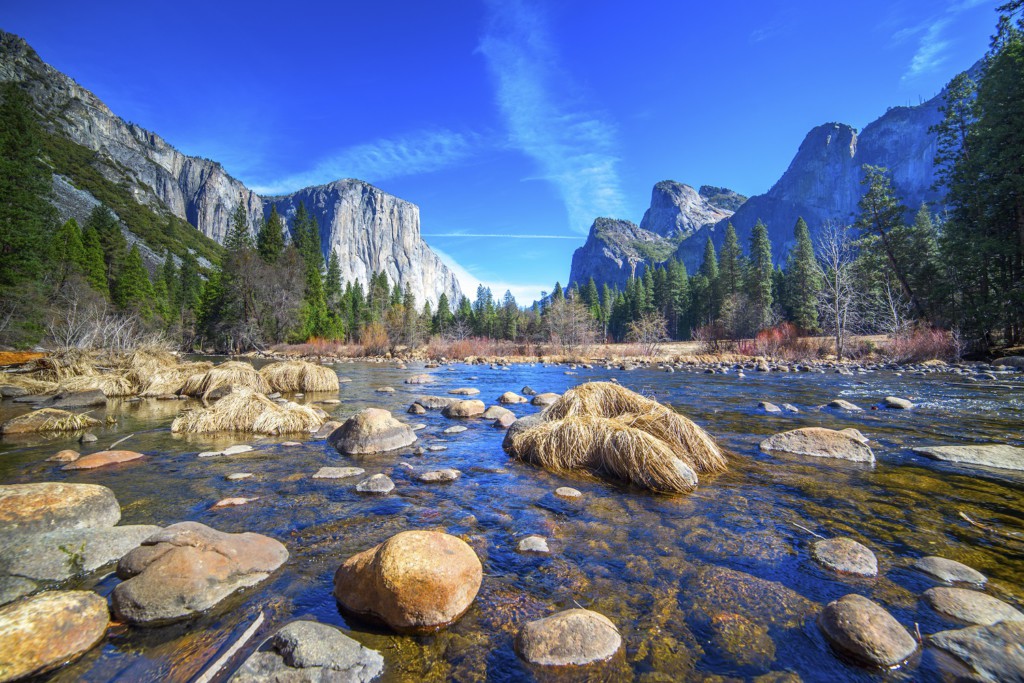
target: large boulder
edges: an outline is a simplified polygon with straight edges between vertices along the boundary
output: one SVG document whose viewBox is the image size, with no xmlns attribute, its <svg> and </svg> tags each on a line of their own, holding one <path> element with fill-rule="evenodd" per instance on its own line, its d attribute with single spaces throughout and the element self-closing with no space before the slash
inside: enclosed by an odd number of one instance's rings
<svg viewBox="0 0 1024 683">
<path fill-rule="evenodd" d="M 384 661 L 379 652 L 367 648 L 335 627 L 313 621 L 301 620 L 286 625 L 266 641 L 265 645 L 247 659 L 230 679 L 228 683 L 263 683 L 271 680 L 286 683 L 328 683 L 334 681 L 349 683 L 365 683 L 377 677 L 383 671 Z"/>
<path fill-rule="evenodd" d="M 882 607 L 868 598 L 855 594 L 850 594 L 828 604 L 818 617 L 818 624 L 825 636 L 836 649 L 865 664 L 887 668 L 902 663 L 916 651 L 917 643 L 908 631 Z"/>
<path fill-rule="evenodd" d="M 1021 645 L 1024 641 L 1024 622 L 1016 621 L 1008 621 L 986 626 L 974 626 L 958 630 L 943 631 L 930 636 L 928 640 L 929 644 L 951 654 L 971 668 L 982 680 L 1006 683 L 1024 683 L 1024 649 Z"/>
<path fill-rule="evenodd" d="M 602 614 L 587 609 L 570 609 L 548 617 L 526 623 L 518 632 L 515 643 L 516 650 L 521 657 L 532 664 L 551 666 L 584 665 L 609 659 L 618 651 L 622 643 L 621 637 L 613 623 Z"/>
<path fill-rule="evenodd" d="M 498 398 L 498 402 L 504 404 L 514 404 L 525 403 L 529 400 L 522 396 L 518 395 L 510 391 L 504 393 Z"/>
<path fill-rule="evenodd" d="M 549 392 L 534 395 L 530 403 L 535 406 L 547 406 L 552 404 L 560 398 L 560 394 Z"/>
<path fill-rule="evenodd" d="M 92 390 L 71 392 L 69 391 L 59 393 L 53 397 L 46 403 L 46 407 L 61 409 L 93 407 L 106 405 L 107 398 L 103 391 L 97 388 Z"/>
<path fill-rule="evenodd" d="M 1024 471 L 1024 448 L 1000 444 L 991 445 L 966 445 L 928 446 L 913 448 L 914 452 L 936 460 L 961 464 L 978 465 L 995 468 Z"/>
<path fill-rule="evenodd" d="M 106 600 L 94 593 L 87 591 L 54 591 L 40 594 L 0 608 L 0 681 L 10 681 L 47 672 L 79 657 L 98 643 L 105 635 L 109 620 Z"/>
<path fill-rule="evenodd" d="M 923 597 L 933 609 L 940 613 L 970 624 L 989 625 L 1005 621 L 1024 621 L 1024 613 L 999 599 L 978 591 L 961 588 L 939 586 L 924 591 Z"/>
<path fill-rule="evenodd" d="M 110 451 L 101 451 L 84 456 L 62 467 L 62 470 L 76 470 L 93 469 L 110 465 L 123 463 L 139 459 L 145 456 L 141 453 L 124 450 L 112 450 Z"/>
<path fill-rule="evenodd" d="M 146 539 L 141 546 L 128 553 L 118 564 L 117 575 L 123 582 L 114 589 L 112 596 L 113 613 L 122 621 L 143 626 L 156 625 L 189 617 L 213 606 L 238 589 L 254 585 L 264 580 L 288 558 L 288 551 L 281 543 L 269 537 L 253 533 L 225 533 L 196 522 L 184 522 L 172 525 Z"/>
<path fill-rule="evenodd" d="M 0 531 L 5 535 L 17 533 L 39 533 L 59 530 L 114 526 L 120 519 L 121 511 L 113 492 L 108 488 L 96 485 L 49 482 L 45 483 L 17 484 L 0 486 Z"/>
<path fill-rule="evenodd" d="M 368 454 L 395 450 L 410 445 L 416 441 L 415 433 L 408 425 L 397 420 L 387 410 L 372 408 L 359 411 L 328 437 L 328 442 L 340 452 L 344 454 Z"/>
<path fill-rule="evenodd" d="M 350 557 L 337 570 L 334 581 L 334 594 L 343 609 L 356 615 L 378 620 L 401 633 L 427 633 L 446 627 L 460 618 L 469 608 L 476 596 L 482 582 L 482 565 L 471 547 L 455 536 L 433 531 L 405 531 L 370 549 Z"/>
<path fill-rule="evenodd" d="M 98 420 L 84 414 L 80 415 L 63 410 L 52 408 L 43 408 L 11 419 L 0 425 L 0 434 L 9 435 L 26 434 L 53 431 L 74 431 L 91 427 L 100 424 Z"/>
<path fill-rule="evenodd" d="M 997 359 L 992 362 L 992 366 L 1002 366 L 1014 368 L 1020 370 L 1024 370 L 1024 356 L 1010 356 Z"/>
<path fill-rule="evenodd" d="M 777 452 L 816 457 L 844 459 L 849 461 L 875 463 L 875 457 L 870 447 L 851 434 L 825 428 L 811 427 L 788 431 L 771 436 L 760 443 L 761 450 L 768 453 Z"/>
<path fill-rule="evenodd" d="M 468 418 L 481 416 L 485 413 L 486 407 L 482 401 L 474 399 L 462 400 L 447 406 L 442 410 L 442 414 L 446 417 L 453 418 Z"/>
<path fill-rule="evenodd" d="M 460 401 L 459 399 L 451 397 L 429 396 L 421 396 L 414 402 L 429 410 L 439 410 Z"/>
</svg>

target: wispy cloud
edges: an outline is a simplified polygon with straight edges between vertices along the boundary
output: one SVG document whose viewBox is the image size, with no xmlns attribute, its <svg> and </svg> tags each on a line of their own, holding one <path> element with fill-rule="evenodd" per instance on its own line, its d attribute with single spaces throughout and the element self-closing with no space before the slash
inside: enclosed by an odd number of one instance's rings
<svg viewBox="0 0 1024 683">
<path fill-rule="evenodd" d="M 580 237 L 577 235 L 551 235 L 529 234 L 511 234 L 489 233 L 474 233 L 454 232 L 452 233 L 442 233 L 424 234 L 423 238 L 495 238 L 518 239 L 555 239 L 579 241 Z"/>
<path fill-rule="evenodd" d="M 471 300 L 475 298 L 477 287 L 482 284 L 490 288 L 495 298 L 499 300 L 503 297 L 506 291 L 511 292 L 519 306 L 530 305 L 533 301 L 541 299 L 541 292 L 548 290 L 550 286 L 543 284 L 517 284 L 498 281 L 483 281 L 459 263 L 449 253 L 432 246 L 432 250 L 443 261 L 456 276 L 465 295 Z"/>
<path fill-rule="evenodd" d="M 912 38 L 917 38 L 917 48 L 902 78 L 906 81 L 931 72 L 941 66 L 946 60 L 953 40 L 948 29 L 955 24 L 957 17 L 962 13 L 980 6 L 993 4 L 991 0 L 958 0 L 953 2 L 949 2 L 941 12 L 932 15 L 924 21 L 898 30 L 892 36 L 893 42 L 903 42 Z"/>
<path fill-rule="evenodd" d="M 620 217 L 624 210 L 617 168 L 615 127 L 598 114 L 577 108 L 561 94 L 571 87 L 571 82 L 558 66 L 558 57 L 549 39 L 539 8 L 517 0 L 489 0 L 489 25 L 478 48 L 486 58 L 497 86 L 497 102 L 508 126 L 511 145 L 536 160 L 541 167 L 542 178 L 557 186 L 568 215 L 570 228 L 584 234 L 596 216 Z"/>
<path fill-rule="evenodd" d="M 428 173 L 452 166 L 470 157 L 477 151 L 481 138 L 475 134 L 441 129 L 422 131 L 403 136 L 380 139 L 346 148 L 322 160 L 310 170 L 252 187 L 259 194 L 279 194 L 294 191 L 308 186 L 322 184 L 343 178 L 355 178 L 372 182 L 379 182 L 397 177 Z"/>
</svg>

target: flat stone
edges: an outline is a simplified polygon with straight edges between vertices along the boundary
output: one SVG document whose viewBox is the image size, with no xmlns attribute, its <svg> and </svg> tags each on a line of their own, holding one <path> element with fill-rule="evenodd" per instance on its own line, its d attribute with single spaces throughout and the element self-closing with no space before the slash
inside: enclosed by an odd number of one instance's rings
<svg viewBox="0 0 1024 683">
<path fill-rule="evenodd" d="M 892 667 L 908 659 L 917 650 L 917 643 L 907 630 L 882 607 L 868 598 L 855 594 L 850 594 L 828 604 L 818 617 L 818 625 L 833 647 L 863 663 L 879 667 Z"/>
<path fill-rule="evenodd" d="M 269 681 L 284 683 L 327 683 L 334 681 L 349 683 L 365 683 L 374 679 L 383 671 L 384 661 L 380 653 L 365 647 L 335 627 L 312 621 L 303 620 L 290 623 L 269 638 L 259 651 L 250 656 L 229 680 L 229 683 L 263 683 Z"/>
<path fill-rule="evenodd" d="M 760 442 L 761 450 L 769 453 L 778 452 L 817 457 L 842 459 L 857 462 L 875 463 L 875 457 L 870 447 L 850 434 L 825 428 L 812 427 L 793 430 L 774 435 Z"/>
<path fill-rule="evenodd" d="M 970 624 L 989 625 L 1005 621 L 1024 621 L 1024 614 L 1003 601 L 979 591 L 961 588 L 939 586 L 926 590 L 923 595 L 927 603 L 938 612 Z"/>
<path fill-rule="evenodd" d="M 843 399 L 837 399 L 828 403 L 827 406 L 831 408 L 843 410 L 851 412 L 862 412 L 863 409 L 852 403 Z"/>
<path fill-rule="evenodd" d="M 523 538 L 517 543 L 517 549 L 520 552 L 535 553 L 549 553 L 550 551 L 546 540 L 543 536 L 531 535 Z"/>
<path fill-rule="evenodd" d="M 340 479 L 353 477 L 361 475 L 365 473 L 364 468 L 354 467 L 321 467 L 313 476 L 314 479 Z"/>
<path fill-rule="evenodd" d="M 578 490 L 574 488 L 570 487 L 558 487 L 554 492 L 555 495 L 566 498 L 580 498 L 583 494 Z"/>
<path fill-rule="evenodd" d="M 142 626 L 151 626 L 187 618 L 212 607 L 237 590 L 262 582 L 288 558 L 288 551 L 281 543 L 269 537 L 253 533 L 225 533 L 196 522 L 182 522 L 168 527 L 146 539 L 141 546 L 125 555 L 118 564 L 117 575 L 122 581 L 112 592 L 112 611 L 120 621 Z"/>
<path fill-rule="evenodd" d="M 885 397 L 883 402 L 886 407 L 890 408 L 903 410 L 912 409 L 915 407 L 913 402 L 903 398 L 888 396 L 890 397 Z"/>
<path fill-rule="evenodd" d="M 448 397 L 432 396 L 421 396 L 414 402 L 429 410 L 440 410 L 452 404 L 457 403 L 460 399 Z"/>
<path fill-rule="evenodd" d="M 386 494 L 392 491 L 395 487 L 394 482 L 386 475 L 379 473 L 371 476 L 359 482 L 356 487 L 357 491 L 362 493 L 381 494 Z"/>
<path fill-rule="evenodd" d="M 1016 621 L 1006 621 L 997 624 L 972 626 L 964 629 L 943 631 L 932 635 L 927 639 L 930 645 L 950 653 L 966 665 L 983 680 L 1004 683 L 1024 683 L 1024 630 L 1024 622 Z"/>
<path fill-rule="evenodd" d="M 226 479 L 233 481 L 243 480 L 252 477 L 254 473 L 246 472 L 239 472 L 227 475 Z"/>
<path fill-rule="evenodd" d="M 287 448 L 295 447 L 303 446 L 302 442 L 294 441 L 287 441 L 280 444 L 283 447 L 289 447 Z"/>
<path fill-rule="evenodd" d="M 865 546 L 850 538 L 842 537 L 816 541 L 811 548 L 812 557 L 818 562 L 827 568 L 837 572 L 870 577 L 877 576 L 878 571 L 877 560 L 873 552 Z"/>
<path fill-rule="evenodd" d="M 435 381 L 433 376 L 429 374 L 419 374 L 407 378 L 404 382 L 405 384 L 416 385 L 420 385 L 433 383 Z"/>
<path fill-rule="evenodd" d="M 70 463 L 63 466 L 61 470 L 79 470 L 92 469 L 137 460 L 144 457 L 142 453 L 124 450 L 115 450 L 111 451 L 101 451 L 84 456 Z"/>
<path fill-rule="evenodd" d="M 52 408 L 43 408 L 23 415 L 12 418 L 0 425 L 0 434 L 9 435 L 37 433 L 52 431 L 59 431 L 58 426 L 64 420 L 73 417 L 74 413 Z M 100 424 L 99 421 L 89 416 L 80 416 L 84 429 Z"/>
<path fill-rule="evenodd" d="M 96 406 L 105 406 L 107 401 L 105 394 L 99 389 L 75 392 L 63 392 L 59 393 L 50 399 L 47 403 L 47 407 L 61 409 L 93 407 Z"/>
<path fill-rule="evenodd" d="M 549 406 L 560 398 L 560 394 L 549 392 L 548 392 L 535 395 L 531 401 L 531 405 L 538 406 Z"/>
<path fill-rule="evenodd" d="M 516 650 L 520 657 L 533 664 L 549 666 L 585 665 L 610 659 L 621 647 L 622 641 L 617 629 L 607 617 L 594 611 L 582 609 L 570 609 L 539 620 L 528 622 L 518 632 L 515 643 Z"/>
<path fill-rule="evenodd" d="M 414 473 L 411 477 L 415 480 L 424 483 L 438 483 L 456 481 L 461 475 L 461 471 L 451 468 L 435 470 Z"/>
<path fill-rule="evenodd" d="M 374 390 L 378 393 L 386 393 L 390 394 L 395 392 L 395 388 L 388 386 L 381 386 Z"/>
<path fill-rule="evenodd" d="M 410 445 L 416 441 L 415 433 L 409 426 L 395 419 L 388 410 L 369 408 L 358 412 L 328 437 L 328 442 L 340 452 L 344 454 L 368 454 L 395 450 Z"/>
<path fill-rule="evenodd" d="M 467 427 L 459 425 L 455 425 L 447 428 L 443 430 L 443 434 L 456 434 L 461 433 L 467 431 Z"/>
<path fill-rule="evenodd" d="M 913 567 L 939 580 L 954 583 L 966 583 L 981 587 L 986 584 L 987 578 L 975 569 L 956 561 L 935 556 L 929 556 L 916 560 Z"/>
<path fill-rule="evenodd" d="M 453 395 L 472 396 L 477 395 L 481 392 L 475 388 L 468 387 L 466 388 L 458 388 L 450 390 L 446 393 Z"/>
<path fill-rule="evenodd" d="M 482 416 L 485 411 L 485 405 L 481 400 L 472 399 L 470 400 L 461 400 L 449 405 L 442 409 L 442 415 L 451 418 L 469 418 Z"/>
<path fill-rule="evenodd" d="M 782 409 L 773 403 L 762 401 L 757 405 L 767 413 L 774 414 L 781 413 Z"/>
<path fill-rule="evenodd" d="M 28 390 L 22 387 L 11 385 L 0 385 L 0 398 L 7 399 L 13 399 L 28 396 L 29 394 Z"/>
<path fill-rule="evenodd" d="M 938 460 L 961 464 L 978 465 L 995 468 L 1024 471 L 1024 448 L 1007 445 L 965 445 L 931 446 L 912 448 L 913 452 Z"/>
<path fill-rule="evenodd" d="M 89 484 L 48 483 L 0 485 L 0 530 L 5 534 L 42 533 L 66 529 L 80 529 L 96 527 L 113 527 L 120 519 L 121 511 L 113 492 L 107 487 Z"/>
<path fill-rule="evenodd" d="M 427 447 L 426 451 L 433 452 L 439 452 L 447 450 L 447 446 L 438 444 L 434 444 Z"/>
<path fill-rule="evenodd" d="M 343 610 L 382 622 L 400 633 L 429 633 L 445 627 L 459 619 L 469 608 L 476 596 L 482 582 L 482 565 L 471 547 L 457 537 L 434 531 L 404 531 L 381 544 L 348 558 L 337 570 L 334 582 L 334 594 Z"/>
<path fill-rule="evenodd" d="M 794 413 L 798 413 L 801 411 L 797 407 L 792 404 L 788 403 L 784 403 L 782 407 L 788 412 Z"/>
<path fill-rule="evenodd" d="M 235 507 L 245 505 L 258 499 L 258 497 L 228 497 L 218 501 L 211 506 L 211 509 L 216 509 L 228 507 Z"/>
<path fill-rule="evenodd" d="M 0 609 L 0 681 L 11 681 L 50 671 L 80 657 L 104 638 L 109 620 L 106 600 L 95 593 L 88 591 L 52 591 L 39 594 Z"/>
<path fill-rule="evenodd" d="M 335 420 L 331 420 L 322 425 L 313 436 L 316 439 L 326 439 L 340 427 L 343 426 L 341 422 Z"/>
<path fill-rule="evenodd" d="M 229 456 L 252 451 L 253 450 L 253 446 L 245 444 L 237 444 L 229 447 L 220 452 L 221 455 Z"/>
</svg>

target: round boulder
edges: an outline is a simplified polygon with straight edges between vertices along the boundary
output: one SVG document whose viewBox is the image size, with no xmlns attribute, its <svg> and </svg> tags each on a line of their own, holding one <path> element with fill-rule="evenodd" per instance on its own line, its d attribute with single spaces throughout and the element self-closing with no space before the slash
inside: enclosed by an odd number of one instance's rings
<svg viewBox="0 0 1024 683">
<path fill-rule="evenodd" d="M 883 402 L 886 408 L 905 410 L 914 408 L 914 403 L 904 398 L 888 396 L 890 397 L 885 397 Z"/>
<path fill-rule="evenodd" d="M 560 394 L 549 392 L 548 392 L 535 395 L 531 401 L 531 405 L 538 406 L 547 406 L 552 404 L 560 398 Z"/>
<path fill-rule="evenodd" d="M 384 495 L 390 493 L 395 487 L 394 482 L 386 475 L 381 473 L 377 473 L 359 482 L 356 487 L 357 492 Z"/>
<path fill-rule="evenodd" d="M 472 399 L 470 400 L 463 400 L 452 403 L 447 406 L 442 410 L 442 414 L 446 417 L 453 418 L 468 418 L 482 416 L 486 408 L 484 403 L 479 400 Z"/>
<path fill-rule="evenodd" d="M 842 652 L 866 664 L 882 667 L 891 667 L 904 661 L 916 651 L 917 643 L 908 631 L 880 605 L 861 595 L 850 594 L 828 604 L 820 614 L 818 620 L 819 627 L 832 645 Z"/>
<path fill-rule="evenodd" d="M 612 622 L 602 614 L 584 609 L 570 609 L 545 618 L 526 623 L 518 632 L 515 643 L 517 653 L 525 660 L 533 664 L 551 666 L 584 665 L 609 659 L 618 651 L 622 643 L 620 635 Z"/>
<path fill-rule="evenodd" d="M 527 402 L 526 398 L 510 391 L 504 393 L 498 398 L 498 402 L 502 404 L 518 404 Z"/>
<path fill-rule="evenodd" d="M 760 443 L 761 450 L 768 453 L 777 452 L 817 457 L 844 459 L 849 461 L 874 463 L 875 457 L 870 447 L 854 436 L 848 433 L 825 428 L 811 427 L 788 431 L 771 436 Z"/>
<path fill-rule="evenodd" d="M 468 610 L 479 590 L 482 579 L 482 565 L 471 547 L 456 537 L 439 532 L 418 530 L 401 532 L 379 545 L 350 557 L 337 570 L 334 582 L 334 594 L 343 609 L 357 615 L 377 620 L 402 633 L 425 633 L 435 631 L 454 623 Z"/>
<path fill-rule="evenodd" d="M 877 560 L 872 551 L 865 546 L 850 538 L 842 537 L 817 541 L 811 546 L 811 553 L 813 558 L 828 569 L 841 573 L 870 577 L 877 576 L 878 571 Z"/>
<path fill-rule="evenodd" d="M 415 434 L 409 426 L 395 419 L 388 410 L 369 408 L 356 413 L 328 437 L 328 442 L 340 452 L 344 454 L 367 454 L 390 451 L 405 447 L 417 441 Z"/>
<path fill-rule="evenodd" d="M 52 591 L 42 593 L 0 608 L 0 673 L 0 681 L 10 681 L 49 671 L 79 657 L 104 638 L 109 619 L 106 600 L 95 593 L 88 591 Z"/>
<path fill-rule="evenodd" d="M 1005 602 L 981 592 L 967 589 L 951 587 L 934 587 L 925 591 L 923 597 L 933 609 L 940 613 L 971 624 L 990 625 L 1005 621 L 1024 621 L 1024 614 Z"/>
</svg>

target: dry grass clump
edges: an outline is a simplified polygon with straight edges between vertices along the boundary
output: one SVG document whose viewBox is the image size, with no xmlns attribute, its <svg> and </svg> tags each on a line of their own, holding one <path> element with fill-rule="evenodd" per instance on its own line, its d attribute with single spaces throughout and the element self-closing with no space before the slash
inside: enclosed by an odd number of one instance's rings
<svg viewBox="0 0 1024 683">
<path fill-rule="evenodd" d="M 177 365 L 156 370 L 151 373 L 145 373 L 140 370 L 129 370 L 129 375 L 136 383 L 139 388 L 139 396 L 150 397 L 177 393 L 181 390 L 188 379 L 195 375 L 202 375 L 213 367 L 212 363 L 204 361 L 200 362 L 182 363 Z"/>
<path fill-rule="evenodd" d="M 99 424 L 101 422 L 85 414 L 72 414 L 67 416 L 47 419 L 39 431 L 77 431 L 86 429 Z"/>
<path fill-rule="evenodd" d="M 106 397 L 122 397 L 136 395 L 137 387 L 126 374 L 111 372 L 98 375 L 83 375 L 71 377 L 61 381 L 59 387 L 60 391 L 73 392 L 91 391 L 97 389 L 103 392 Z"/>
<path fill-rule="evenodd" d="M 298 392 L 339 392 L 340 385 L 337 373 L 329 367 L 300 360 L 292 360 L 272 363 L 267 365 L 260 369 L 259 373 L 268 383 L 274 391 L 285 393 Z"/>
<path fill-rule="evenodd" d="M 511 455 L 553 471 L 562 471 L 581 468 L 614 476 L 654 491 L 675 493 L 690 491 L 696 486 L 696 474 L 725 471 L 727 464 L 725 456 L 711 437 L 692 421 L 651 399 L 642 396 L 613 383 L 596 382 L 581 385 L 569 390 L 539 416 L 542 421 L 537 425 L 509 433 L 505 446 Z"/>
<path fill-rule="evenodd" d="M 84 376 L 93 376 L 101 373 L 95 366 L 99 355 L 95 352 L 82 349 L 72 348 L 53 353 L 37 360 L 36 364 L 37 370 L 35 374 L 37 379 L 46 380 L 61 383 L 68 379 Z"/>
<path fill-rule="evenodd" d="M 0 385 L 6 385 L 19 387 L 24 389 L 31 395 L 46 394 L 55 392 L 59 385 L 55 382 L 36 378 L 25 374 L 5 373 L 0 374 Z"/>
<path fill-rule="evenodd" d="M 243 432 L 272 435 L 315 431 L 327 420 L 327 414 L 318 409 L 293 403 L 278 404 L 252 389 L 241 388 L 222 398 L 209 408 L 188 411 L 174 420 L 171 427 L 171 432 L 190 433 Z"/>
<path fill-rule="evenodd" d="M 210 392 L 222 386 L 233 386 L 237 388 L 248 388 L 260 393 L 265 394 L 271 391 L 270 386 L 251 364 L 237 361 L 227 361 L 202 372 L 196 373 L 187 378 L 181 389 L 182 394 L 206 398 Z"/>
</svg>

